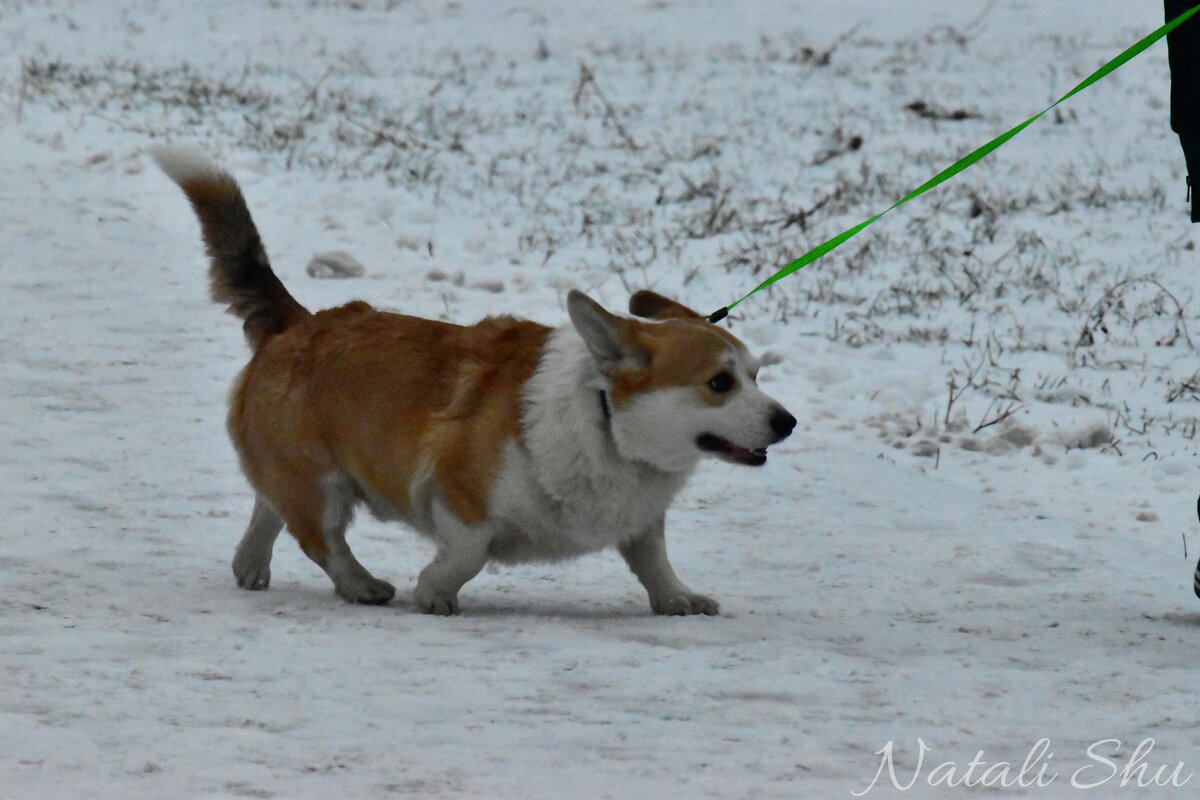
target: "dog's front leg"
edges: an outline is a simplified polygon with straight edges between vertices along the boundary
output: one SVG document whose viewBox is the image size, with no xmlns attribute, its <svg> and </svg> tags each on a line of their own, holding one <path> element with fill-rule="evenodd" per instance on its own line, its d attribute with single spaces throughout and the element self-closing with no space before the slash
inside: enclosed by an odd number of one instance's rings
<svg viewBox="0 0 1200 800">
<path fill-rule="evenodd" d="M 678 579 L 668 559 L 665 542 L 665 518 L 661 518 L 645 532 L 622 543 L 619 549 L 630 568 L 647 591 L 652 610 L 658 614 L 673 615 L 685 615 L 698 614 L 715 615 L 719 613 L 719 603 L 706 595 L 694 593 Z"/>
<path fill-rule="evenodd" d="M 438 543 L 437 556 L 420 574 L 414 595 L 417 605 L 425 613 L 447 616 L 459 613 L 457 593 L 463 585 L 478 574 L 488 560 L 488 551 L 493 531 L 486 525 L 465 525 L 446 508 L 435 509 L 435 521 Z"/>
</svg>

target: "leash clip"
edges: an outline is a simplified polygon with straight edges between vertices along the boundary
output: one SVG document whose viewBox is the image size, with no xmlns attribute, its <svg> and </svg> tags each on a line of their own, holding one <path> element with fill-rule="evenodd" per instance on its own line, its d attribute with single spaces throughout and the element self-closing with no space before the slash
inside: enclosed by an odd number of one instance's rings
<svg viewBox="0 0 1200 800">
<path fill-rule="evenodd" d="M 709 322 L 714 324 L 725 318 L 728 314 L 728 307 L 723 307 L 708 315 L 707 319 Z"/>
</svg>

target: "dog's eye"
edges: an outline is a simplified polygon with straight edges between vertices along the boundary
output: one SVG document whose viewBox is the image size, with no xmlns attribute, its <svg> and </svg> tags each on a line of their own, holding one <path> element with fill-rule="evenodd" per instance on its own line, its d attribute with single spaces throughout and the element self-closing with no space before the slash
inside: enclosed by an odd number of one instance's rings
<svg viewBox="0 0 1200 800">
<path fill-rule="evenodd" d="M 727 372 L 721 372 L 712 378 L 708 383 L 709 388 L 714 392 L 719 393 L 724 393 L 728 392 L 734 388 L 736 382 L 733 376 Z"/>
</svg>

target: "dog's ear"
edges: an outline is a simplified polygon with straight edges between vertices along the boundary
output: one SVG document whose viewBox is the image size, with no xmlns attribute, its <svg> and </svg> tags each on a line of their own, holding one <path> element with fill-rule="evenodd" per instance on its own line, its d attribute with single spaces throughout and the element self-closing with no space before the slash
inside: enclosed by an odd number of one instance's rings
<svg viewBox="0 0 1200 800">
<path fill-rule="evenodd" d="M 644 368 L 649 355 L 634 342 L 633 327 L 639 323 L 612 314 L 579 290 L 571 290 L 567 297 L 567 308 L 572 324 L 583 340 L 602 372 L 609 375 L 622 370 Z"/>
<path fill-rule="evenodd" d="M 651 319 L 699 319 L 703 317 L 691 309 L 675 301 L 649 290 L 640 290 L 631 296 L 629 303 L 629 312 L 635 316 Z"/>
</svg>

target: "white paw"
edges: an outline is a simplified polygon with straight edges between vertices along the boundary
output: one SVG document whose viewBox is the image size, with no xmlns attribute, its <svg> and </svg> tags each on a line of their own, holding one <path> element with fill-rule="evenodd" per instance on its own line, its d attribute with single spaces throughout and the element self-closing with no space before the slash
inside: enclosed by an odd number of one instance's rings
<svg viewBox="0 0 1200 800">
<path fill-rule="evenodd" d="M 453 616 L 459 613 L 457 594 L 441 593 L 426 587 L 418 586 L 415 593 L 415 600 L 422 613 L 444 616 Z"/>
<path fill-rule="evenodd" d="M 719 615 L 719 603 L 706 595 L 688 592 L 661 595 L 651 598 L 651 607 L 655 613 L 663 615 L 693 615 L 697 614 L 712 615 Z"/>
<path fill-rule="evenodd" d="M 392 584 L 368 575 L 346 578 L 335 584 L 335 588 L 338 594 L 349 602 L 363 604 L 372 604 L 377 605 L 384 604 L 392 600 L 395 594 L 395 589 Z"/>
<path fill-rule="evenodd" d="M 248 550 L 239 549 L 234 556 L 232 567 L 238 586 L 250 590 L 262 590 L 268 588 L 271 576 L 270 567 L 270 553 L 265 554 Z"/>
</svg>

